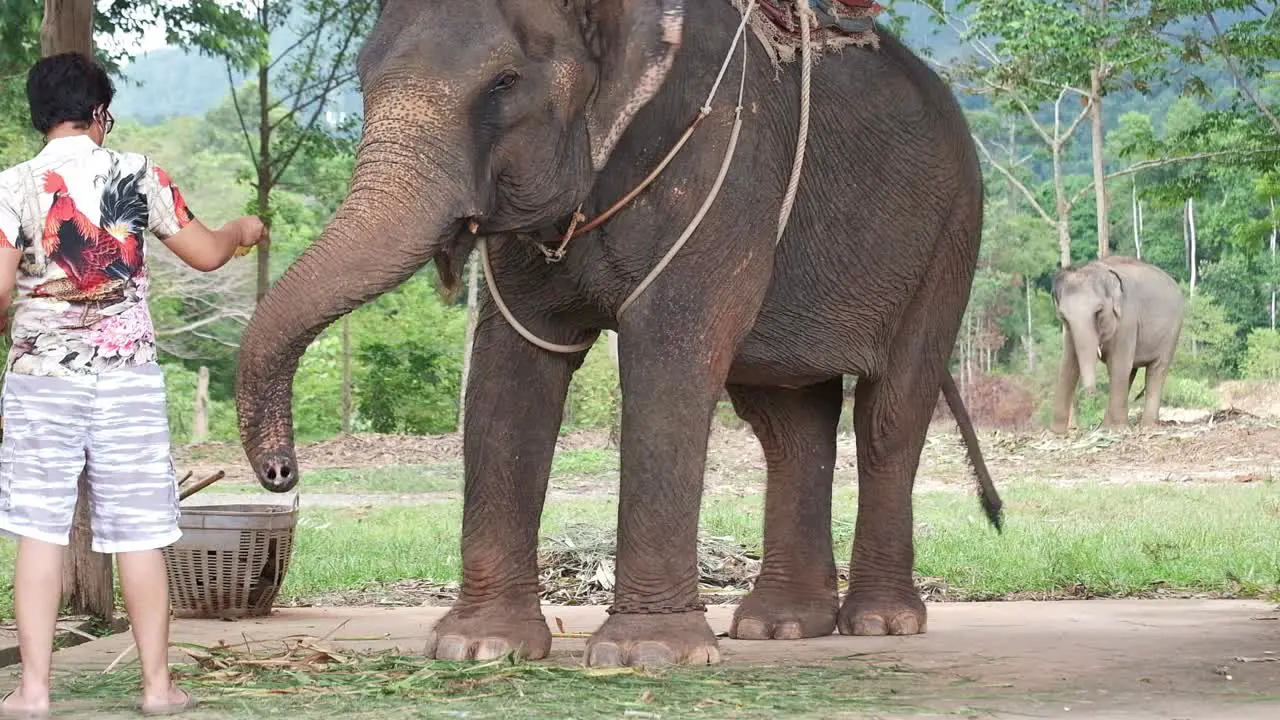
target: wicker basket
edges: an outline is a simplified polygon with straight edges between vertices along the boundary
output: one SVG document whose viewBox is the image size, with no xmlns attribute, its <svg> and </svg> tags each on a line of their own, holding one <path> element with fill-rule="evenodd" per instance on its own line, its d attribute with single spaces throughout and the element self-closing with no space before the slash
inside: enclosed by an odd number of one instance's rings
<svg viewBox="0 0 1280 720">
<path fill-rule="evenodd" d="M 168 587 L 174 616 L 184 618 L 231 618 L 265 616 L 270 612 L 289 567 L 298 512 L 296 501 L 293 506 L 269 505 L 223 505 L 183 507 L 180 524 L 184 536 L 164 551 L 168 569 Z"/>
</svg>

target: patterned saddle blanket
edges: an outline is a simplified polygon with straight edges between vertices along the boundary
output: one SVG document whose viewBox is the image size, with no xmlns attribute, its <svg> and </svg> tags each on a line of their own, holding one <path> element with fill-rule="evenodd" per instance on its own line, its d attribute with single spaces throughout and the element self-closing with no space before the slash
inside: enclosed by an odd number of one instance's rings
<svg viewBox="0 0 1280 720">
<path fill-rule="evenodd" d="M 874 19 L 884 8 L 875 0 L 808 0 L 817 24 L 811 28 L 811 46 L 814 51 L 819 52 L 839 49 L 849 45 L 879 48 L 879 38 L 876 33 Z M 800 26 L 794 0 L 757 0 L 756 10 L 750 23 L 753 31 L 771 54 L 774 63 L 791 61 L 798 56 L 801 42 Z M 729 0 L 740 11 L 746 8 L 747 0 Z"/>
</svg>

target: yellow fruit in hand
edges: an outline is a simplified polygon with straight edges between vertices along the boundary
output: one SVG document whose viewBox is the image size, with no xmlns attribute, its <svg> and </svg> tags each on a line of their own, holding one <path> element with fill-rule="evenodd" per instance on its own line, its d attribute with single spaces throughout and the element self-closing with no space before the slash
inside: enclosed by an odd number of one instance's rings
<svg viewBox="0 0 1280 720">
<path fill-rule="evenodd" d="M 241 246 L 236 249 L 234 253 L 234 257 L 242 257 L 246 256 L 252 252 L 255 246 Z"/>
</svg>

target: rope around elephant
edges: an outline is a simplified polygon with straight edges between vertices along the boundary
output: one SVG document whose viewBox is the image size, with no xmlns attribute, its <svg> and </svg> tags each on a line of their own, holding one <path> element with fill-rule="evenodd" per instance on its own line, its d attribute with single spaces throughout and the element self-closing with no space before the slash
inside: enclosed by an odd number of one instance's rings
<svg viewBox="0 0 1280 720">
<path fill-rule="evenodd" d="M 703 119 L 712 112 L 712 103 L 756 5 L 756 0 L 750 0 L 742 15 L 741 20 L 717 77 L 698 115 L 677 143 L 653 172 L 631 192 L 593 221 L 579 228 L 578 224 L 583 218 L 579 210 L 574 217 L 557 250 L 543 250 L 549 261 L 557 261 L 562 258 L 570 240 L 597 227 L 627 204 L 657 178 L 684 146 Z M 808 0 L 795 0 L 796 11 L 800 19 L 802 57 L 800 111 L 800 122 L 792 171 L 780 211 L 775 246 L 782 240 L 796 198 L 804 162 L 809 124 L 812 57 L 811 27 L 814 17 Z M 747 43 L 743 42 L 740 86 L 731 136 L 719 173 L 704 203 L 681 235 L 659 262 L 620 305 L 616 314 L 619 318 L 661 274 L 697 229 L 717 197 L 732 163 L 741 130 L 747 64 Z M 501 314 L 516 332 L 535 346 L 554 353 L 569 354 L 585 351 L 593 345 L 594 341 L 575 344 L 559 344 L 544 340 L 529 330 L 515 318 L 497 287 L 485 238 L 480 236 L 476 245 L 480 254 L 487 288 Z M 473 234 L 478 228 L 473 221 L 471 228 Z"/>
</svg>

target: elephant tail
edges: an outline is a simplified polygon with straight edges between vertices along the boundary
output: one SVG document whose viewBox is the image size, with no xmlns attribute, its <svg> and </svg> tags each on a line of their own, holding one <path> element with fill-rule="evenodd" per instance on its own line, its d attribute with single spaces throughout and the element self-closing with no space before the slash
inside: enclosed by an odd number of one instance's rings
<svg viewBox="0 0 1280 720">
<path fill-rule="evenodd" d="M 968 413 L 951 373 L 943 371 L 942 390 L 951 412 L 957 423 L 967 451 L 968 458 L 978 481 L 980 499 L 982 507 L 989 520 L 999 533 L 1002 529 L 1002 502 L 995 487 L 978 444 L 978 440 Z"/>
</svg>

